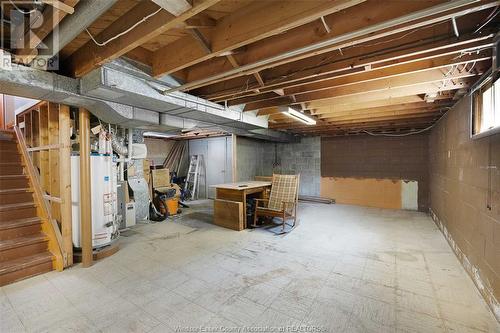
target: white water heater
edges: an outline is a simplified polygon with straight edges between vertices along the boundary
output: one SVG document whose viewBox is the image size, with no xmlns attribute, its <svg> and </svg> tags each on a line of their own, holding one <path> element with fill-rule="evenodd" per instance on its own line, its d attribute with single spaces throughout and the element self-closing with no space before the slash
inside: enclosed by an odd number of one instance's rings
<svg viewBox="0 0 500 333">
<path fill-rule="evenodd" d="M 92 154 L 90 158 L 91 200 L 92 240 L 93 249 L 110 244 L 117 233 L 118 227 L 116 219 L 117 211 L 116 163 L 111 155 L 96 154 Z M 71 156 L 71 162 L 72 184 L 72 237 L 74 246 L 80 249 L 80 162 L 80 156 Z"/>
</svg>

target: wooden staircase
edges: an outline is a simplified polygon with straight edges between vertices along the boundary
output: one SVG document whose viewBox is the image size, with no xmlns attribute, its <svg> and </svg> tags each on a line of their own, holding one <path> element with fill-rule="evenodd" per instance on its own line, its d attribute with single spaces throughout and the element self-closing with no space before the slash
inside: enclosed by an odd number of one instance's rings
<svg viewBox="0 0 500 333">
<path fill-rule="evenodd" d="M 49 250 L 49 236 L 43 232 L 43 219 L 39 217 L 37 203 L 34 196 L 32 183 L 27 173 L 15 132 L 11 131 L 0 131 L 0 286 L 32 276 L 53 270 L 55 257 Z"/>
</svg>

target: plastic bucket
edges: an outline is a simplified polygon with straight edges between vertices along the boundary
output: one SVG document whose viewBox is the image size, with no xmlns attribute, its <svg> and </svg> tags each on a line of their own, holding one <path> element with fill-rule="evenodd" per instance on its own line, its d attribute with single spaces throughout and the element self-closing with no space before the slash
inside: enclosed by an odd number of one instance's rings
<svg viewBox="0 0 500 333">
<path fill-rule="evenodd" d="M 166 200 L 167 208 L 170 216 L 171 215 L 176 215 L 178 211 L 178 209 L 179 203 L 178 198 L 171 198 Z"/>
</svg>

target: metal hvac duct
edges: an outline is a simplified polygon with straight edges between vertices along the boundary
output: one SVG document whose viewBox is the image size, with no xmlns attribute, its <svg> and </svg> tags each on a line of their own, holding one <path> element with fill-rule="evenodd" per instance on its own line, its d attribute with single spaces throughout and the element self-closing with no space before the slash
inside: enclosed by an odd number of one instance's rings
<svg viewBox="0 0 500 333">
<path fill-rule="evenodd" d="M 0 70 L 0 92 L 7 94 L 54 102 L 73 106 L 86 108 L 103 121 L 125 127 L 129 127 L 174 133 L 180 133 L 182 129 L 191 128 L 202 128 L 226 131 L 234 134 L 281 142 L 295 141 L 295 137 L 286 133 L 267 129 L 267 120 L 263 117 L 257 117 L 252 114 L 239 112 L 233 109 L 227 110 L 221 106 L 187 94 L 181 93 L 170 96 L 165 96 L 157 92 L 144 77 L 139 77 L 122 72 L 118 69 L 102 68 L 90 73 L 81 80 L 75 79 L 28 67 L 13 66 L 12 70 Z"/>
</svg>

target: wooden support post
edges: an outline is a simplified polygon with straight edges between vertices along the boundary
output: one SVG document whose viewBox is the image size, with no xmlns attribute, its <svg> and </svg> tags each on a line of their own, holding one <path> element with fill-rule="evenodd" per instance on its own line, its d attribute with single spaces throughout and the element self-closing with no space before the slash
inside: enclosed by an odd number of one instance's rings
<svg viewBox="0 0 500 333">
<path fill-rule="evenodd" d="M 72 210 L 71 187 L 71 157 L 70 128 L 71 124 L 70 113 L 70 108 L 66 105 L 60 105 L 59 114 L 59 141 L 60 145 L 59 154 L 60 161 L 59 165 L 60 183 L 60 198 L 62 199 L 61 210 L 61 231 L 63 244 L 62 245 L 63 250 L 66 257 L 66 266 L 71 266 L 73 262 L 72 223 Z"/>
<path fill-rule="evenodd" d="M 80 236 L 81 238 L 80 243 L 82 250 L 82 266 L 87 267 L 91 266 L 93 261 L 92 238 L 91 209 L 90 164 L 90 116 L 88 110 L 81 108 L 79 110 L 79 126 L 80 148 Z"/>
<path fill-rule="evenodd" d="M 48 176 L 48 185 L 46 192 L 53 197 L 60 197 L 60 180 L 59 157 L 59 149 L 49 149 L 48 152 L 49 165 Z M 55 144 L 55 145 L 59 144 L 59 104 L 48 102 L 48 144 L 51 145 Z M 61 224 L 60 205 L 56 202 L 52 202 L 50 203 L 52 210 L 52 216 Z M 27 131 L 25 131 L 25 136 L 27 135 Z M 25 125 L 26 123 L 26 117 L 25 118 Z"/>
<path fill-rule="evenodd" d="M 48 120 L 48 107 L 47 103 L 43 103 L 45 104 L 40 105 L 39 120 L 39 145 L 49 145 Z M 40 151 L 40 163 L 39 167 L 40 173 L 40 181 L 43 191 L 50 192 L 49 167 L 49 151 Z"/>
<path fill-rule="evenodd" d="M 37 110 L 33 110 L 31 119 L 32 121 L 32 147 L 36 147 L 40 145 L 39 129 L 39 113 L 41 113 Z M 40 168 L 40 152 L 34 152 L 33 151 L 32 156 L 33 163 L 36 168 Z"/>
<path fill-rule="evenodd" d="M 5 129 L 5 118 L 4 101 L 4 95 L 2 94 L 0 94 L 0 129 Z"/>
</svg>

